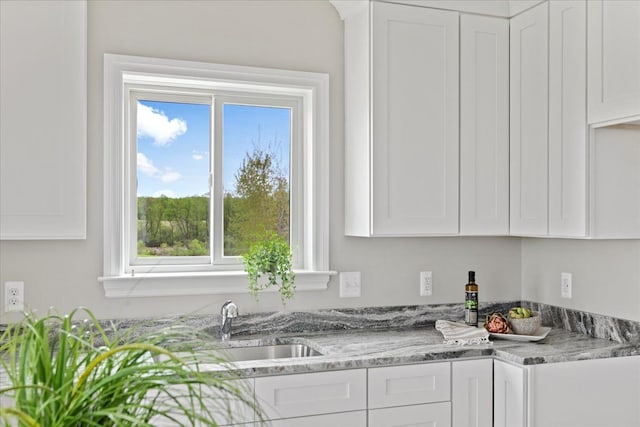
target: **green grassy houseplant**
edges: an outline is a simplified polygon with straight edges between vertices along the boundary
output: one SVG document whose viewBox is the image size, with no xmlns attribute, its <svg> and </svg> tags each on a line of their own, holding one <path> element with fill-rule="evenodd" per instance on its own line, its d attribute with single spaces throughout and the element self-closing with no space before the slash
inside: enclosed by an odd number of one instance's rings
<svg viewBox="0 0 640 427">
<path fill-rule="evenodd" d="M 295 275 L 292 270 L 292 251 L 287 241 L 277 234 L 273 233 L 251 246 L 248 252 L 243 255 L 244 268 L 248 275 L 249 291 L 257 299 L 258 292 L 273 286 L 277 287 L 281 297 L 283 304 L 289 299 L 293 297 L 295 289 Z"/>
<path fill-rule="evenodd" d="M 166 348 L 189 339 L 189 345 L 210 343 L 210 338 L 200 337 L 199 332 L 176 327 L 136 337 L 132 331 L 106 331 L 92 313 L 79 308 L 67 316 L 49 315 L 39 318 L 28 314 L 22 322 L 11 325 L 0 335 L 0 425 L 8 426 L 77 427 L 102 426 L 154 426 L 158 425 L 187 426 L 217 426 L 220 418 L 234 419 L 234 409 L 240 405 L 255 410 L 251 391 L 243 388 L 231 366 L 212 352 L 179 357 Z M 204 372 L 199 367 L 201 362 L 218 364 L 222 369 Z M 73 317 L 82 313 L 88 315 L 88 321 L 75 321 Z"/>
</svg>

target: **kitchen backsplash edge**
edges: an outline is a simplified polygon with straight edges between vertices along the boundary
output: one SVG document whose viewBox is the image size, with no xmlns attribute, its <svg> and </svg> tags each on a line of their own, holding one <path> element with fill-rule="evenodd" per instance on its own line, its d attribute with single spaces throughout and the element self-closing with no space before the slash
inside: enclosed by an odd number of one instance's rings
<svg viewBox="0 0 640 427">
<path fill-rule="evenodd" d="M 233 321 L 233 336 L 237 337 L 261 335 L 271 335 L 299 333 L 313 333 L 327 331 L 344 331 L 401 329 L 433 327 L 437 319 L 463 322 L 463 305 L 459 303 L 446 303 L 444 304 L 393 306 L 354 308 L 321 309 L 305 311 L 285 311 L 258 313 L 243 313 Z M 609 339 L 620 343 L 633 342 L 640 342 L 640 322 L 628 320 L 530 301 L 510 301 L 506 302 L 479 302 L 479 327 L 483 324 L 487 315 L 496 312 L 506 315 L 510 308 L 519 305 L 541 312 L 543 325 L 567 330 L 596 338 Z M 107 330 L 115 328 L 121 330 L 133 327 L 137 336 L 178 324 L 183 324 L 196 329 L 203 330 L 212 335 L 217 335 L 220 321 L 219 315 L 187 315 L 162 317 L 147 319 L 121 319 L 100 321 Z"/>
</svg>

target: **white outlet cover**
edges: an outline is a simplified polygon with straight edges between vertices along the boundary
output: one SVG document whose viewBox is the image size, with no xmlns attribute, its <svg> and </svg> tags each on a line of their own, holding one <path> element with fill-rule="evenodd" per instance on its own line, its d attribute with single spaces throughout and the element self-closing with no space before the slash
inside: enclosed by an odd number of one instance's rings
<svg viewBox="0 0 640 427">
<path fill-rule="evenodd" d="M 424 271 L 420 273 L 420 296 L 431 296 L 433 291 L 433 280 L 431 271 Z"/>
<path fill-rule="evenodd" d="M 572 273 L 562 272 L 561 275 L 561 297 L 564 298 L 568 298 L 568 299 L 572 298 Z"/>
<path fill-rule="evenodd" d="M 4 283 L 5 312 L 20 311 L 24 311 L 24 282 L 20 281 L 8 281 Z"/>
<path fill-rule="evenodd" d="M 340 298 L 353 298 L 361 296 L 361 272 L 341 272 L 339 276 L 340 284 Z"/>
</svg>

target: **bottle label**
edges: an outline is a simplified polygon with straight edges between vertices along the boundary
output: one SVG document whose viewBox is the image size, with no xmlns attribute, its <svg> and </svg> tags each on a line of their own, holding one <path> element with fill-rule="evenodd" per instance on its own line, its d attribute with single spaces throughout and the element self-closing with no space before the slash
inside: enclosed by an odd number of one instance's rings
<svg viewBox="0 0 640 427">
<path fill-rule="evenodd" d="M 465 301 L 464 320 L 466 324 L 477 325 L 478 319 L 478 292 L 465 292 Z"/>
</svg>

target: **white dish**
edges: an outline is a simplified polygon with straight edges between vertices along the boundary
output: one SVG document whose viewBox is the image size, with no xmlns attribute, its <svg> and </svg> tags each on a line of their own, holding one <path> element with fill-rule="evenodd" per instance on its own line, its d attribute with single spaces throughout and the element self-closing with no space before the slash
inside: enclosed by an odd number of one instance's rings
<svg viewBox="0 0 640 427">
<path fill-rule="evenodd" d="M 539 327 L 533 335 L 504 334 L 498 333 L 490 333 L 491 337 L 515 341 L 539 341 L 543 339 L 547 336 L 551 329 L 551 327 Z"/>
</svg>

